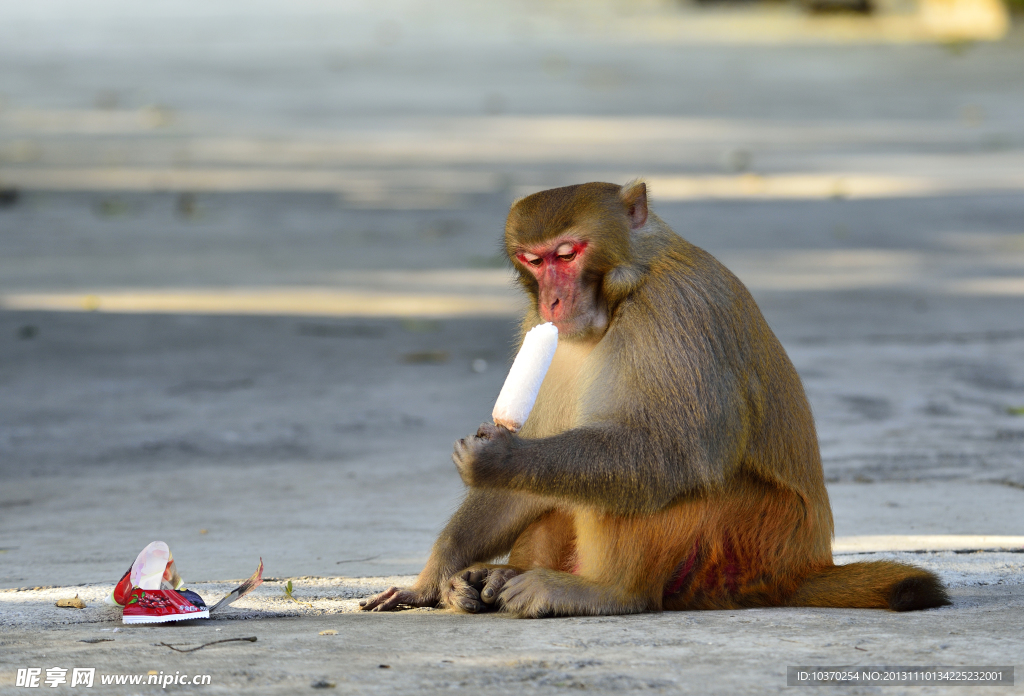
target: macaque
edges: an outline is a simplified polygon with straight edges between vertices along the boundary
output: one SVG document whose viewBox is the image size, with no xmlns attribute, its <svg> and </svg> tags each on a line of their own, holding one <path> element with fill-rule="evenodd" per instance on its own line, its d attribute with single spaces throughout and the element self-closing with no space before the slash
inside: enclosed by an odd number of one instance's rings
<svg viewBox="0 0 1024 696">
<path fill-rule="evenodd" d="M 863 562 L 834 566 L 831 550 L 833 523 L 812 414 L 798 374 L 744 285 L 712 256 L 681 238 L 649 210 L 645 183 L 591 183 L 542 191 L 514 203 L 505 228 L 505 250 L 531 303 L 522 322 L 522 333 L 545 321 L 556 324 L 560 341 L 531 413 L 518 434 L 488 423 L 454 445 L 453 460 L 467 489 L 466 498 L 435 543 L 427 565 L 411 588 L 392 588 L 361 603 L 363 610 L 385 611 L 403 607 L 440 606 L 467 613 L 495 610 L 521 617 L 623 614 L 650 611 L 778 606 L 857 607 L 907 611 L 949 604 L 939 578 L 921 568 L 893 562 Z"/>
</svg>

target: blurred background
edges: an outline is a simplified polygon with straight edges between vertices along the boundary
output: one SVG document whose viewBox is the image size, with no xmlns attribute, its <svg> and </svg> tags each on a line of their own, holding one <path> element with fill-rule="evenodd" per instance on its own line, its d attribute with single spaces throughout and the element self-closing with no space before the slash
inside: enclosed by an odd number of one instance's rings
<svg viewBox="0 0 1024 696">
<path fill-rule="evenodd" d="M 954 533 L 993 533 L 999 525 L 983 511 L 954 509 L 938 484 L 997 487 L 993 516 L 1015 508 L 1024 483 L 1024 41 L 1017 0 L 824 0 L 704 2 L 665 0 L 434 1 L 0 1 L 0 586 L 115 580 L 141 547 L 156 537 L 168 540 L 187 579 L 242 577 L 261 553 L 271 575 L 416 572 L 461 489 L 449 457 L 451 442 L 486 420 L 508 365 L 520 303 L 499 251 L 504 218 L 515 197 L 555 185 L 646 178 L 654 210 L 683 236 L 718 256 L 749 286 L 804 378 L 819 424 L 827 477 L 833 486 L 875 485 L 870 494 L 836 497 L 838 533 L 882 533 L 908 524 L 885 485 L 915 483 L 917 506 L 932 505 Z M 878 506 L 847 525 L 842 499 Z"/>
</svg>

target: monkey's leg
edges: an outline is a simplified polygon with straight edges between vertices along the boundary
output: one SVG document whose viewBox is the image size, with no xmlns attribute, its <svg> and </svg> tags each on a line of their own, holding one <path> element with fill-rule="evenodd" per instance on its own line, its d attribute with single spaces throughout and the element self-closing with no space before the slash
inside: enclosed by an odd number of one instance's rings
<svg viewBox="0 0 1024 696">
<path fill-rule="evenodd" d="M 435 543 L 425 568 L 411 588 L 392 588 L 360 602 L 362 610 L 386 611 L 399 609 L 404 606 L 436 606 L 442 599 L 442 588 L 445 582 L 459 571 L 475 563 L 489 560 L 509 552 L 516 540 L 527 526 L 551 507 L 551 503 L 527 493 L 505 492 L 496 490 L 470 489 L 463 503 L 450 520 Z"/>
<path fill-rule="evenodd" d="M 477 564 L 465 569 L 448 579 L 442 591 L 442 603 L 448 607 L 472 613 L 477 613 L 493 607 L 503 587 L 508 580 L 531 568 L 545 568 L 571 570 L 575 560 L 575 533 L 572 516 L 564 510 L 555 509 L 547 512 L 530 524 L 516 540 L 509 554 L 508 565 Z"/>
<path fill-rule="evenodd" d="M 686 558 L 693 549 L 695 527 L 704 516 L 702 506 L 688 503 L 674 506 L 655 515 L 622 517 L 607 514 L 593 508 L 581 508 L 572 511 L 573 534 L 571 560 L 558 569 L 535 568 L 507 581 L 498 599 L 499 606 L 511 614 L 522 617 L 628 614 L 660 609 L 665 586 L 682 558 Z"/>
<path fill-rule="evenodd" d="M 502 610 L 520 618 L 536 618 L 558 616 L 603 615 L 638 613 L 655 608 L 647 598 L 637 594 L 629 594 L 617 588 L 592 581 L 566 572 L 547 569 L 534 569 L 512 578 L 506 582 L 498 598 L 498 602 Z"/>
</svg>

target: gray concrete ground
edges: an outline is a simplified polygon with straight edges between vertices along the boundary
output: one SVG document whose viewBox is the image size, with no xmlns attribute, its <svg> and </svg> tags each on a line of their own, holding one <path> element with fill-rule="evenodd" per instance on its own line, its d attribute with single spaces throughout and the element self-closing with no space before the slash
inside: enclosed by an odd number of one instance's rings
<svg viewBox="0 0 1024 696">
<path fill-rule="evenodd" d="M 752 41 L 663 30 L 707 17 L 651 3 L 620 17 L 615 5 L 457 4 L 443 17 L 416 3 L 183 6 L 56 2 L 4 4 L 0 33 L 0 640 L 0 693 L 14 693 L 18 667 L 96 667 L 99 673 L 210 673 L 211 685 L 167 690 L 219 693 L 304 693 L 320 682 L 341 692 L 536 691 L 773 693 L 784 689 L 787 664 L 1024 665 L 1024 556 L 1017 541 L 979 538 L 1024 536 L 1024 32 L 993 44 L 906 44 L 861 38 L 844 44 L 817 40 L 813 27 Z M 523 622 L 422 610 L 392 615 L 355 614 L 356 598 L 414 575 L 462 491 L 449 457 L 451 443 L 486 419 L 508 364 L 518 302 L 496 255 L 504 215 L 512 198 L 539 187 L 647 175 L 656 211 L 686 237 L 717 255 L 748 284 L 803 377 L 816 415 L 836 521 L 838 561 L 893 556 L 935 569 L 951 587 L 955 606 L 908 616 L 866 611 L 787 609 Z M 187 582 L 213 600 L 264 559 L 270 581 L 221 617 L 185 625 L 128 628 L 100 600 L 146 542 L 167 540 Z M 158 644 L 257 636 L 180 655 Z M 897 536 L 856 555 L 844 539 Z M 974 687 L 885 687 L 885 693 L 967 691 Z M 85 610 L 57 609 L 54 600 L 78 594 L 89 604 Z M 108 693 L 154 693 L 158 687 L 96 686 Z M 758 19 L 749 12 L 716 19 L 719 28 Z M 833 687 L 845 693 L 877 693 L 879 687 Z M 288 578 L 301 604 L 284 598 Z M 957 548 L 948 535 L 974 536 Z"/>
</svg>

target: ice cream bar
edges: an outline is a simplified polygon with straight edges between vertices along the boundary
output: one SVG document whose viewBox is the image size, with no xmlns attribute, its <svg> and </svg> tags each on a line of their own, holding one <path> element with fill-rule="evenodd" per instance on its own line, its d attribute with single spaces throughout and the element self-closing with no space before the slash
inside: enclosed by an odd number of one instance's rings
<svg viewBox="0 0 1024 696">
<path fill-rule="evenodd" d="M 496 401 L 492 415 L 495 424 L 503 426 L 513 432 L 517 432 L 526 421 L 535 402 L 539 389 L 556 351 L 558 339 L 558 331 L 556 326 L 550 322 L 535 327 L 527 333 Z"/>
</svg>

